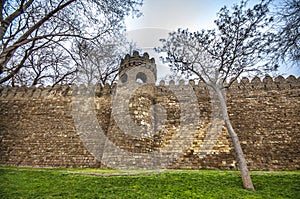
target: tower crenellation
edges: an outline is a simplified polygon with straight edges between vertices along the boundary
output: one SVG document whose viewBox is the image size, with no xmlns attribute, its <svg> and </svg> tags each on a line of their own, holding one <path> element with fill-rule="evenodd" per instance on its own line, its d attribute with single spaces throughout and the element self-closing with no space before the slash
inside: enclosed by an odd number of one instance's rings
<svg viewBox="0 0 300 199">
<path fill-rule="evenodd" d="M 143 67 L 150 70 L 155 76 L 155 81 L 157 78 L 157 70 L 154 58 L 149 58 L 149 54 L 145 52 L 142 56 L 140 56 L 138 51 L 134 51 L 132 55 L 128 54 L 126 55 L 124 59 L 121 60 L 120 68 L 119 72 L 119 76 L 122 80 L 122 76 L 124 79 L 124 73 L 125 75 L 127 71 L 133 68 L 139 67 Z"/>
</svg>

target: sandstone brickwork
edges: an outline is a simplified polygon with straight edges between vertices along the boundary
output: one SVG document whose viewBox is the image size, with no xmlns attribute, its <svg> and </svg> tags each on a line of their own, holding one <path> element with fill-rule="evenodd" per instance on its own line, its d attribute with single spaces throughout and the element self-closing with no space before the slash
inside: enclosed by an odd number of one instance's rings
<svg viewBox="0 0 300 199">
<path fill-rule="evenodd" d="M 136 52 L 132 57 L 128 56 L 121 62 L 120 80 L 122 85 L 106 85 L 103 89 L 94 85 L 91 89 L 84 86 L 67 85 L 41 88 L 12 87 L 4 86 L 0 87 L 0 165 L 8 165 L 42 167 L 111 167 L 116 166 L 124 168 L 129 165 L 143 165 L 151 167 L 153 159 L 147 159 L 145 154 L 163 152 L 167 157 L 169 152 L 178 154 L 172 161 L 167 163 L 162 159 L 157 158 L 163 168 L 212 168 L 233 169 L 237 168 L 232 143 L 226 128 L 222 125 L 222 121 L 212 119 L 213 102 L 208 89 L 202 82 L 196 83 L 192 81 L 185 83 L 181 80 L 177 85 L 172 81 L 168 83 L 161 82 L 157 85 L 152 82 L 156 80 L 156 71 L 155 62 L 146 54 L 140 57 Z M 234 84 L 225 92 L 231 121 L 238 135 L 250 169 L 276 170 L 285 169 L 300 169 L 300 79 L 293 76 L 286 78 L 280 76 L 274 79 L 270 77 L 249 79 L 245 78 Z M 147 68 L 139 70 L 138 75 L 145 83 L 140 83 L 133 91 L 126 87 L 126 81 L 131 78 L 128 70 L 137 66 Z M 116 101 L 114 97 L 118 94 L 118 89 L 125 93 L 131 92 L 130 98 L 124 94 Z M 84 137 L 91 138 L 89 132 L 94 132 L 95 139 L 103 139 L 98 143 Z M 221 128 L 211 126 L 214 122 L 221 122 Z M 125 116 L 119 120 L 115 119 L 117 114 Z M 196 122 L 189 119 L 190 115 L 197 118 Z M 146 69 L 154 73 L 152 77 L 148 75 Z M 196 95 L 196 101 L 186 101 Z M 99 126 L 89 123 L 97 120 Z M 104 136 L 98 136 L 99 128 Z M 181 106 L 184 102 L 188 102 L 187 107 Z M 179 136 L 180 131 L 189 132 Z M 121 156 L 124 151 L 130 156 Z M 208 132 L 215 132 L 215 134 L 208 136 Z M 115 145 L 120 151 L 115 152 Z M 125 106 L 118 105 L 124 102 Z M 78 125 L 78 120 L 83 123 Z M 95 151 L 101 155 L 95 155 Z"/>
</svg>

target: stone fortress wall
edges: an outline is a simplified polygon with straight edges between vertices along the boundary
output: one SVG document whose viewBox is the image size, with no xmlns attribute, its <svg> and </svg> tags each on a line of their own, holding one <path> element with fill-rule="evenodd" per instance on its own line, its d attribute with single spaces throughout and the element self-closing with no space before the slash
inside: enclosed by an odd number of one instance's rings
<svg viewBox="0 0 300 199">
<path fill-rule="evenodd" d="M 212 168 L 233 169 L 237 168 L 231 140 L 225 126 L 221 127 L 216 134 L 208 136 L 208 132 L 212 131 L 212 102 L 208 89 L 203 83 L 191 81 L 187 84 L 181 81 L 176 85 L 173 80 L 167 84 L 161 81 L 158 86 L 153 83 L 156 79 L 156 69 L 155 62 L 146 53 L 142 56 L 135 52 L 132 56 L 127 55 L 121 64 L 119 85 L 107 85 L 103 88 L 95 86 L 90 89 L 84 86 L 69 85 L 50 87 L 0 87 L 0 165 L 30 166 L 37 167 L 129 167 L 139 165 L 151 168 L 159 164 L 163 168 Z M 226 92 L 228 109 L 233 126 L 238 135 L 250 169 L 276 170 L 285 169 L 300 169 L 300 79 L 293 76 L 286 78 L 280 76 L 274 79 L 270 77 L 249 79 L 244 78 L 239 82 L 233 84 Z M 163 154 L 172 161 L 165 164 L 163 159 L 149 159 L 147 155 L 156 152 L 162 152 L 164 148 L 171 151 Z M 138 78 L 147 83 L 141 84 L 134 89 L 126 86 L 126 81 Z M 197 99 L 184 108 L 180 102 L 191 97 L 192 94 Z M 196 125 L 186 117 L 197 113 L 199 117 Z M 98 143 L 82 138 L 90 136 L 87 132 L 95 132 L 94 136 Z M 187 132 L 193 131 L 190 135 L 175 136 L 182 131 Z M 124 94 L 115 100 L 118 90 L 123 89 Z M 99 125 L 91 125 L 94 114 Z M 134 78 L 129 72 L 130 68 L 138 68 L 134 73 Z M 104 136 L 98 136 L 99 128 Z M 172 159 L 172 151 L 178 155 Z M 126 105 L 120 107 L 117 102 Z M 124 93 L 131 93 L 129 97 Z M 122 154 L 125 150 L 126 156 Z"/>
</svg>

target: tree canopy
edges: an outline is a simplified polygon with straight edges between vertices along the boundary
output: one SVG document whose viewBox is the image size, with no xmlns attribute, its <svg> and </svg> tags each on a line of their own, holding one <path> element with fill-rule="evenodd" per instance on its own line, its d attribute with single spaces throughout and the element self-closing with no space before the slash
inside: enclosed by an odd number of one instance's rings
<svg viewBox="0 0 300 199">
<path fill-rule="evenodd" d="M 140 15 L 139 8 L 142 4 L 142 0 L 61 0 L 0 0 L 0 7 L 1 12 L 0 19 L 0 37 L 1 41 L 0 60 L 0 84 L 10 82 L 12 84 L 18 80 L 17 84 L 34 84 L 37 82 L 42 83 L 42 78 L 51 77 L 46 81 L 55 84 L 68 79 L 65 78 L 77 71 L 76 65 L 72 65 L 64 63 L 74 59 L 68 48 L 70 41 L 75 38 L 90 41 L 101 38 L 107 38 L 113 35 L 119 34 L 121 30 L 124 30 L 124 17 L 130 14 L 136 16 Z"/>
<path fill-rule="evenodd" d="M 263 60 L 264 48 L 266 46 L 265 37 L 263 30 L 273 18 L 267 17 L 268 9 L 268 3 L 261 3 L 256 5 L 252 8 L 247 8 L 247 2 L 241 2 L 241 4 L 233 6 L 231 10 L 226 7 L 221 8 L 215 21 L 214 21 L 218 29 L 202 30 L 195 32 L 190 32 L 186 29 L 178 29 L 178 31 L 170 33 L 168 38 L 161 40 L 163 46 L 156 49 L 159 52 L 167 52 L 167 56 L 163 60 L 169 63 L 172 70 L 179 71 L 188 75 L 194 75 L 201 80 L 207 83 L 211 82 L 215 83 L 220 80 L 224 82 L 229 79 L 232 79 L 231 83 L 239 77 L 241 73 L 259 71 L 256 65 Z"/>
<path fill-rule="evenodd" d="M 282 0 L 280 1 L 274 1 L 273 10 L 271 14 L 274 20 L 267 34 L 268 38 L 268 45 L 267 52 L 269 56 L 269 60 L 271 69 L 275 69 L 281 65 L 286 65 L 288 64 L 299 67 L 300 65 L 300 13 L 300 0 Z"/>
</svg>

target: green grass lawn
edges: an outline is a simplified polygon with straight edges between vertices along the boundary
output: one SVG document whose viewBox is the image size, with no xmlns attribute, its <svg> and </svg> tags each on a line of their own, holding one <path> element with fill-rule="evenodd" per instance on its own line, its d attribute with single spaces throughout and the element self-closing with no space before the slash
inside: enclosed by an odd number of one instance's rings
<svg viewBox="0 0 300 199">
<path fill-rule="evenodd" d="M 149 198 L 153 199 L 160 198 L 248 198 L 291 198 L 295 199 L 300 198 L 300 171 L 285 171 L 275 172 L 251 171 L 252 178 L 256 191 L 252 192 L 243 189 L 241 183 L 241 179 L 238 171 L 192 170 L 172 170 L 160 171 L 130 170 L 124 171 L 120 170 L 98 169 L 40 169 L 9 167 L 0 167 L 0 198 L 10 199 L 11 198 L 94 198 L 125 198 Z"/>
</svg>

